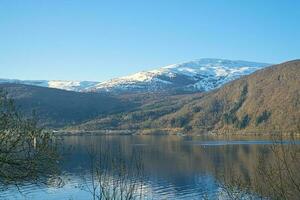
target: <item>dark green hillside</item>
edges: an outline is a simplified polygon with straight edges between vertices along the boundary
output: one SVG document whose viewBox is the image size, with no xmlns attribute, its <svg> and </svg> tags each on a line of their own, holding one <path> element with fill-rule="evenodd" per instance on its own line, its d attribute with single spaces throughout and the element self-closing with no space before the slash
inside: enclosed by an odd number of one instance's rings
<svg viewBox="0 0 300 200">
<path fill-rule="evenodd" d="M 17 104 L 25 114 L 30 114 L 34 110 L 39 121 L 43 126 L 52 127 L 58 127 L 82 122 L 96 117 L 127 110 L 127 111 L 137 105 L 106 94 L 88 93 L 80 93 L 48 88 L 24 85 L 16 84 L 0 84 L 0 88 L 7 92 L 15 100 Z"/>
<path fill-rule="evenodd" d="M 259 132 L 266 133 L 279 131 L 282 132 L 300 132 L 300 61 L 296 60 L 267 68 L 256 72 L 250 75 L 229 83 L 217 90 L 204 94 L 180 95 L 162 98 L 148 103 L 133 112 L 129 112 L 110 115 L 96 119 L 75 127 L 75 129 L 84 129 L 88 130 L 101 129 L 136 129 L 140 130 L 153 129 L 181 130 L 192 133 L 199 132 L 215 131 L 220 132 Z"/>
</svg>

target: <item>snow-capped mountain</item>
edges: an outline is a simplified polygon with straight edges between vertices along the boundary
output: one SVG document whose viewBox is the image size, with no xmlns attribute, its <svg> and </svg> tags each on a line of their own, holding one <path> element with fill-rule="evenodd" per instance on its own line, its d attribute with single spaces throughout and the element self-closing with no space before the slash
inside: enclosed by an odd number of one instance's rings
<svg viewBox="0 0 300 200">
<path fill-rule="evenodd" d="M 56 80 L 50 81 L 44 80 L 32 81 L 9 79 L 0 79 L 0 83 L 17 83 L 38 86 L 47 87 L 80 92 L 116 92 L 118 93 L 156 91 L 208 91 L 219 87 L 224 84 L 241 76 L 249 74 L 257 70 L 270 65 L 271 64 L 244 61 L 240 61 L 220 59 L 214 59 L 204 58 L 206 59 L 201 59 L 183 63 L 170 65 L 148 71 L 139 72 L 135 74 L 123 77 L 113 79 L 103 82 L 81 81 L 66 81 Z"/>
<path fill-rule="evenodd" d="M 139 91 L 137 92 L 152 91 L 174 90 L 187 91 L 208 91 L 219 87 L 224 84 L 241 76 L 249 74 L 257 70 L 270 65 L 271 64 L 243 61 L 239 61 L 220 59 L 210 59 L 206 58 L 183 63 L 170 65 L 153 70 L 141 72 L 131 75 L 114 79 L 97 84 L 94 86 L 87 88 L 87 91 L 93 91 L 124 92 Z"/>
<path fill-rule="evenodd" d="M 53 80 L 49 81 L 45 80 L 27 80 L 7 79 L 0 79 L 0 84 L 3 83 L 13 83 L 29 85 L 44 87 L 46 87 L 60 89 L 71 91 L 75 91 L 79 92 L 84 91 L 88 88 L 94 86 L 100 82 L 84 81 L 71 81 Z"/>
</svg>

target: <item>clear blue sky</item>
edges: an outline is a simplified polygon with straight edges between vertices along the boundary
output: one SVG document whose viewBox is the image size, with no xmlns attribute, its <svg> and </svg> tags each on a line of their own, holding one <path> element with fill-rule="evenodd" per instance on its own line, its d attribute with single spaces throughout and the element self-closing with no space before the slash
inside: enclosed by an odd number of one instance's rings
<svg viewBox="0 0 300 200">
<path fill-rule="evenodd" d="M 300 1 L 292 0 L 225 0 L 221 1 L 207 0 L 126 0 L 119 1 L 109 0 L 103 1 L 81 0 L 0 0 L 0 78 L 37 79 L 96 80 L 100 81 L 139 71 L 166 65 L 205 57 L 235 59 L 276 63 L 293 59 L 300 58 Z"/>
</svg>

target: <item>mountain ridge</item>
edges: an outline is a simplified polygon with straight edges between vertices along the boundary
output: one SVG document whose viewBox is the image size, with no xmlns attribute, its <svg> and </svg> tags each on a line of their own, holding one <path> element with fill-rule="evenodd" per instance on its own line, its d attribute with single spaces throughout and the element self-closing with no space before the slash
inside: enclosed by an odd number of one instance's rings
<svg viewBox="0 0 300 200">
<path fill-rule="evenodd" d="M 17 84 L 29 85 L 34 86 L 38 86 L 42 87 L 58 89 L 70 91 L 81 92 L 86 88 L 96 84 L 100 82 L 92 81 L 77 81 L 57 80 L 29 80 L 9 79 L 0 79 L 0 84 L 10 83 Z"/>
<path fill-rule="evenodd" d="M 39 125 L 43 127 L 52 128 L 56 128 L 79 123 L 104 115 L 106 115 L 110 113 L 127 111 L 137 106 L 136 102 L 128 101 L 113 95 L 98 93 L 84 93 L 44 87 L 11 83 L 6 83 L 4 84 L 0 84 L 0 91 L 3 91 L 7 93 L 9 97 L 13 99 L 23 115 L 26 116 L 31 116 L 32 112 L 35 112 Z"/>
<path fill-rule="evenodd" d="M 193 91 L 197 92 L 202 91 L 208 91 L 218 87 L 227 82 L 235 79 L 241 76 L 249 74 L 259 69 L 269 66 L 271 64 L 245 61 L 239 61 L 223 59 L 218 59 L 204 58 L 186 62 L 169 65 L 152 70 L 139 72 L 132 75 L 122 77 L 109 80 L 109 81 L 102 82 L 88 89 L 92 91 L 101 91 L 124 92 L 132 90 L 136 92 L 170 90 Z"/>
<path fill-rule="evenodd" d="M 84 131 L 106 129 L 129 130 L 135 130 L 141 132 L 145 132 L 145 130 L 175 130 L 175 132 L 200 133 L 216 132 L 217 133 L 270 133 L 280 132 L 287 133 L 300 133 L 300 60 L 294 60 L 262 69 L 253 73 L 230 82 L 217 89 L 204 93 L 199 93 L 182 96 L 174 96 L 167 99 L 157 100 L 144 105 L 133 111 L 111 115 L 89 121 L 83 124 L 73 127 L 73 129 L 86 130 Z"/>
<path fill-rule="evenodd" d="M 146 92 L 169 91 L 193 92 L 206 91 L 219 87 L 225 83 L 241 76 L 249 74 L 257 70 L 270 65 L 271 64 L 236 60 L 219 59 L 209 58 L 203 58 L 181 63 L 169 65 L 148 71 L 143 71 L 130 75 L 117 78 L 102 82 L 94 81 L 82 81 L 46 80 L 32 80 L 0 79 L 0 83 L 15 83 L 60 89 L 71 91 L 82 92 L 112 92 L 116 93 L 137 92 Z"/>
<path fill-rule="evenodd" d="M 42 87 L 17 84 L 0 84 L 0 89 L 5 90 L 13 98 L 24 114 L 30 114 L 35 109 L 41 126 L 51 128 L 68 128 L 65 130 L 80 130 L 84 131 L 107 130 L 129 130 L 143 132 L 150 130 L 171 130 L 177 132 L 192 133 L 224 132 L 234 133 L 239 131 L 243 133 L 252 132 L 257 133 L 261 132 L 270 133 L 277 131 L 300 132 L 300 60 L 295 60 L 277 65 L 266 67 L 255 72 L 226 83 L 220 87 L 206 92 L 188 93 L 177 93 L 151 92 L 124 94 L 81 92 L 76 92 Z"/>
</svg>

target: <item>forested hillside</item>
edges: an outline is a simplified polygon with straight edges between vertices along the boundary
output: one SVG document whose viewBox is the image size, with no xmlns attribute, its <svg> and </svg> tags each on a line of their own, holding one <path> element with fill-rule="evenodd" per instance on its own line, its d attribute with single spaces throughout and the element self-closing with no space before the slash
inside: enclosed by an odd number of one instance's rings
<svg viewBox="0 0 300 200">
<path fill-rule="evenodd" d="M 107 94 L 89 93 L 82 93 L 41 87 L 17 84 L 0 84 L 0 89 L 6 92 L 13 98 L 20 109 L 25 115 L 31 115 L 34 111 L 38 121 L 41 126 L 55 128 L 84 122 L 85 121 L 90 120 L 96 117 L 104 116 L 110 114 L 123 111 L 127 111 L 135 107 L 137 105 L 129 101 L 123 100 L 115 96 L 111 96 Z"/>
<path fill-rule="evenodd" d="M 258 133 L 281 132 L 300 132 L 300 60 L 295 60 L 263 69 L 252 74 L 231 82 L 216 90 L 207 93 L 188 95 L 178 95 L 164 98 L 147 103 L 139 109 L 132 112 L 127 112 L 110 115 L 93 120 L 72 128 L 75 129 L 94 130 L 101 129 L 122 129 L 145 130 L 149 129 L 153 130 L 160 129 L 182 131 L 193 133 L 197 133 L 210 131 L 225 132 L 254 132 Z"/>
<path fill-rule="evenodd" d="M 132 94 L 114 95 L 107 93 L 82 93 L 18 84 L 0 84 L 0 89 L 7 91 L 24 113 L 28 116 L 34 110 L 41 126 L 52 128 L 60 128 L 65 127 L 70 130 L 126 130 L 148 132 L 165 131 L 199 133 L 211 131 L 218 132 L 266 133 L 271 132 L 300 132 L 300 61 L 296 60 L 262 69 L 252 74 L 231 82 L 218 89 L 205 93 L 183 94 L 172 95 L 172 93 L 149 92 Z"/>
</svg>

